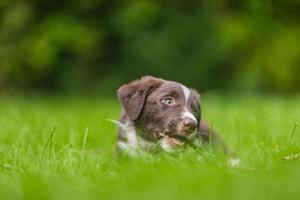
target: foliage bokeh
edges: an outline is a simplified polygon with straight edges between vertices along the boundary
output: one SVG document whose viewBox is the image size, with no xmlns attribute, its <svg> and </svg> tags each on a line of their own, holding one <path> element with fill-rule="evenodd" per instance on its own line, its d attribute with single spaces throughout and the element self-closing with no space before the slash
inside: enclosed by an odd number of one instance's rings
<svg viewBox="0 0 300 200">
<path fill-rule="evenodd" d="M 120 84 L 146 74 L 149 74 L 186 83 L 202 91 L 210 89 L 233 89 L 237 91 L 264 91 L 290 93 L 296 93 L 300 87 L 300 81 L 298 77 L 300 73 L 300 3 L 296 0 L 268 0 L 264 1 L 254 0 L 239 1 L 233 0 L 210 1 L 180 0 L 169 1 L 165 0 L 127 0 L 123 1 L 95 0 L 29 0 L 25 1 L 17 0 L 1 0 L 0 5 L 0 89 L 4 91 L 13 88 L 22 90 L 55 91 L 102 91 L 110 93 Z"/>
</svg>

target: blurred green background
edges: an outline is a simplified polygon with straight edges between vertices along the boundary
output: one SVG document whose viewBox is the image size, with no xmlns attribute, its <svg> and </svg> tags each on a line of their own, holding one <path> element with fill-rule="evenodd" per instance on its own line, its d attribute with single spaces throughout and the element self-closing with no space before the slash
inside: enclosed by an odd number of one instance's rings
<svg viewBox="0 0 300 200">
<path fill-rule="evenodd" d="M 204 0 L 200 1 L 192 0 L 128 0 L 122 1 L 110 0 L 0 0 L 0 93 L 12 93 L 16 91 L 25 93 L 35 91 L 45 93 L 87 93 L 109 95 L 115 94 L 115 90 L 120 84 L 147 74 L 179 81 L 198 89 L 202 92 L 208 90 L 250 92 L 264 92 L 280 94 L 296 94 L 300 87 L 300 19 L 300 0 L 294 0 Z"/>
<path fill-rule="evenodd" d="M 0 199 L 56 199 L 129 199 L 229 199 L 299 199 L 300 161 L 300 95 L 300 0 L 171 0 L 0 0 Z M 202 101 L 204 118 L 218 131 L 243 164 L 237 168 L 231 168 L 225 160 L 205 151 L 203 155 L 192 151 L 187 151 L 174 155 L 163 154 L 148 155 L 135 160 L 119 159 L 115 156 L 116 126 L 106 119 L 118 119 L 120 107 L 116 97 L 116 89 L 122 84 L 144 75 L 152 75 L 181 82 L 206 94 Z"/>
</svg>

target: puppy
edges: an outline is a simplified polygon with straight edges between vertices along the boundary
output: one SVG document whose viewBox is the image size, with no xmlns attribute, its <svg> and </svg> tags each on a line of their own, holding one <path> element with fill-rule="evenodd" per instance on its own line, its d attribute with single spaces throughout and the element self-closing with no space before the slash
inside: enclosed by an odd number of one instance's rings
<svg viewBox="0 0 300 200">
<path fill-rule="evenodd" d="M 212 146 L 220 149 L 226 153 L 227 149 L 223 141 L 215 133 L 201 118 L 201 113 L 200 96 L 198 92 L 179 83 L 149 76 L 145 76 L 140 79 L 124 85 L 119 88 L 117 92 L 118 96 L 123 108 L 120 120 L 116 122 L 118 126 L 117 143 L 117 152 L 121 154 L 125 152 L 133 157 L 140 151 L 151 151 L 158 148 L 162 150 L 170 152 L 188 145 L 188 146 L 200 148 L 205 144 L 212 144 Z"/>
</svg>

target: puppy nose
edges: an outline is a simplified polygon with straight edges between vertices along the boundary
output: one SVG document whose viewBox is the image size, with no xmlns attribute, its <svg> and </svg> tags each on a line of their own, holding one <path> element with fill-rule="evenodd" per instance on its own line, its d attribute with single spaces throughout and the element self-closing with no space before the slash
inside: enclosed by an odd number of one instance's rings
<svg viewBox="0 0 300 200">
<path fill-rule="evenodd" d="M 186 117 L 183 121 L 183 125 L 190 130 L 195 130 L 197 126 L 197 121 L 196 123 L 193 119 L 187 118 Z"/>
</svg>

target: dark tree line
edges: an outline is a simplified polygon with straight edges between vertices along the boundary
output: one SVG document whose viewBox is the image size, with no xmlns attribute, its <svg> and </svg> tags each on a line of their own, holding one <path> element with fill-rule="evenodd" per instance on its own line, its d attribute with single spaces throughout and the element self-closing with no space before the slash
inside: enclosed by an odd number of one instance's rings
<svg viewBox="0 0 300 200">
<path fill-rule="evenodd" d="M 146 74 L 150 74 L 183 82 L 201 90 L 234 88 L 235 90 L 254 91 L 270 91 L 294 93 L 300 88 L 300 29 L 299 18 L 300 3 L 296 0 L 248 0 L 244 1 L 230 0 L 215 1 L 177 0 L 128 0 L 124 1 L 110 0 L 2 0 L 0 4 L 0 86 L 2 90 L 12 89 L 51 91 L 111 91 L 119 84 Z"/>
</svg>

